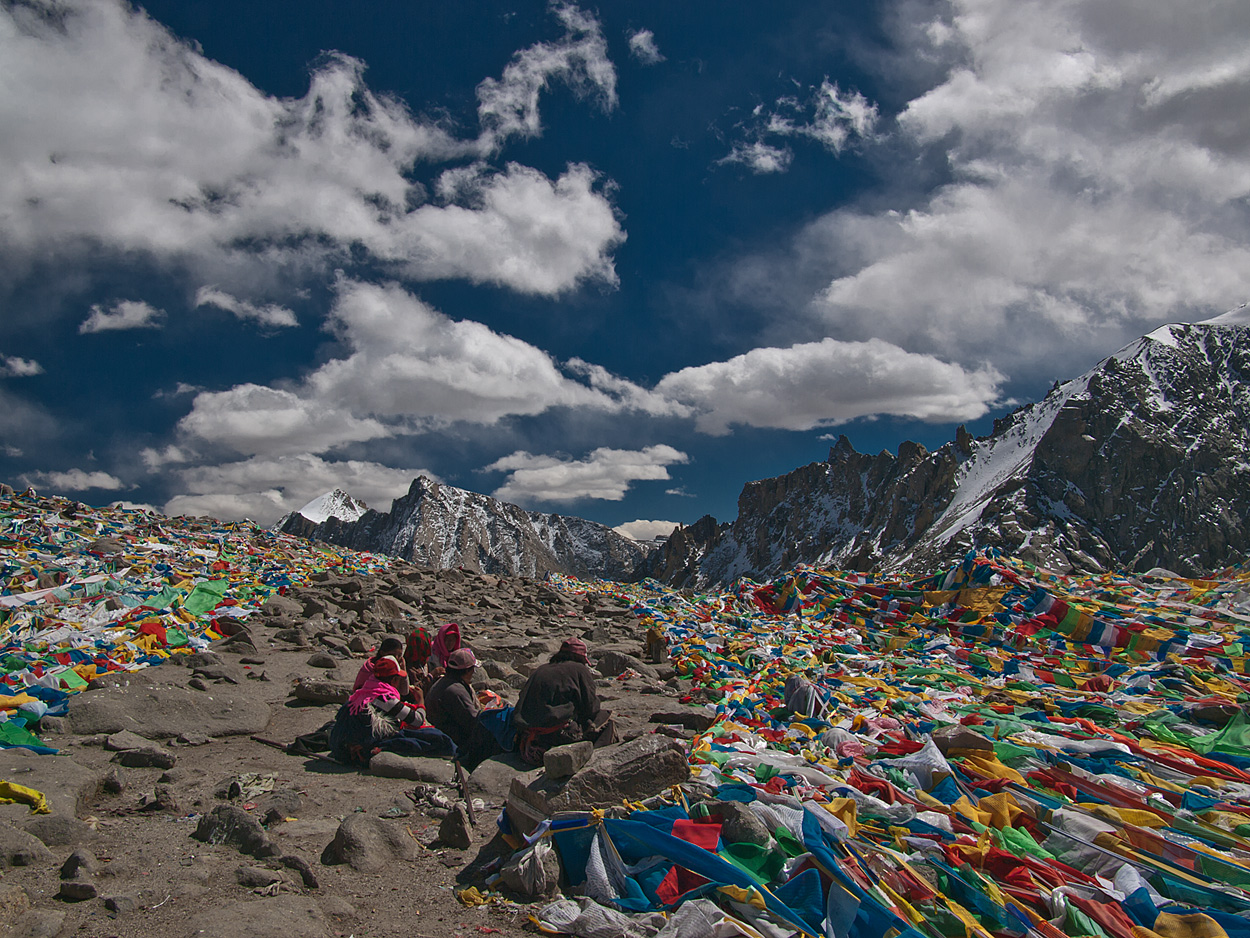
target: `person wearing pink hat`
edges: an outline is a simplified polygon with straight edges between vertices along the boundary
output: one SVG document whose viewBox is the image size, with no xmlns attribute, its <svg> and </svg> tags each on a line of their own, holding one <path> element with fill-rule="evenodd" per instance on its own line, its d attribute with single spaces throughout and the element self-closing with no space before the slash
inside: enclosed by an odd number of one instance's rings
<svg viewBox="0 0 1250 938">
<path fill-rule="evenodd" d="M 587 646 L 582 639 L 574 637 L 565 640 L 549 662 L 537 668 L 523 686 L 512 718 L 517 730 L 517 748 L 523 760 L 534 765 L 542 764 L 545 751 L 553 747 L 583 740 L 591 740 L 598 746 L 613 742 L 615 734 L 610 712 L 601 709 L 595 686 L 595 674 L 590 670 Z"/>
<path fill-rule="evenodd" d="M 425 696 L 427 718 L 433 726 L 451 738 L 457 748 L 459 763 L 470 772 L 485 759 L 502 750 L 493 734 L 479 719 L 480 707 L 471 683 L 478 661 L 472 649 L 463 646 L 450 651 L 445 662 L 445 673 L 430 687 Z"/>
</svg>

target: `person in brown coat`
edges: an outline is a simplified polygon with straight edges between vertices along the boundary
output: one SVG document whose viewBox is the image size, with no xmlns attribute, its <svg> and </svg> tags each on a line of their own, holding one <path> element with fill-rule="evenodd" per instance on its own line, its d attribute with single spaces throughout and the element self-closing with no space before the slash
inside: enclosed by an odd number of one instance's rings
<svg viewBox="0 0 1250 938">
<path fill-rule="evenodd" d="M 471 771 L 484 760 L 502 750 L 490 730 L 479 720 L 480 706 L 471 685 L 472 676 L 478 662 L 472 650 L 465 646 L 450 652 L 445 674 L 432 684 L 425 696 L 426 716 L 431 724 L 451 738 L 457 748 L 458 760 L 466 770 Z"/>
<path fill-rule="evenodd" d="M 595 686 L 595 675 L 590 669 L 587 648 L 581 638 L 566 639 L 549 662 L 537 668 L 523 686 L 513 716 L 513 722 L 517 729 L 517 748 L 523 760 L 531 764 L 541 764 L 547 748 L 590 739 L 598 746 L 614 741 L 615 734 L 610 712 L 602 710 Z"/>
</svg>

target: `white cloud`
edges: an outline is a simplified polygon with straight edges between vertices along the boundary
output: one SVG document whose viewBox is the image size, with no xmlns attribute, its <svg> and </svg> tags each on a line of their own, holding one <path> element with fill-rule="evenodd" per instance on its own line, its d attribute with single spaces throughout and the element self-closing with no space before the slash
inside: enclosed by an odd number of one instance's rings
<svg viewBox="0 0 1250 938">
<path fill-rule="evenodd" d="M 668 535 L 681 526 L 679 522 L 637 519 L 614 527 L 614 531 L 634 540 L 645 541 Z"/>
<path fill-rule="evenodd" d="M 665 57 L 660 53 L 652 31 L 648 29 L 641 29 L 631 34 L 628 42 L 631 55 L 643 65 L 654 65 L 665 61 Z"/>
<path fill-rule="evenodd" d="M 117 302 L 107 309 L 99 304 L 91 305 L 89 317 L 81 323 L 78 330 L 80 334 L 86 334 L 117 330 L 126 330 L 146 328 L 160 328 L 163 324 L 165 317 L 164 311 L 155 308 L 146 302 L 125 300 Z"/>
<path fill-rule="evenodd" d="M 0 57 L 7 77 L 0 98 L 0 163 L 7 168 L 0 180 L 0 244 L 12 266 L 53 252 L 61 259 L 103 250 L 211 271 L 219 284 L 294 265 L 316 269 L 360 251 L 410 277 L 465 276 L 458 252 L 467 248 L 486 254 L 483 280 L 528 292 L 561 292 L 586 279 L 616 280 L 608 254 L 624 238 L 609 203 L 583 167 L 572 167 L 556 181 L 517 167 L 496 175 L 478 171 L 462 202 L 429 203 L 413 171 L 423 164 L 491 155 L 511 136 L 539 134 L 538 94 L 552 81 L 560 81 L 609 108 L 615 105 L 615 75 L 595 19 L 568 5 L 555 11 L 565 30 L 561 38 L 520 51 L 499 77 L 479 86 L 480 134 L 460 140 L 439 123 L 415 117 L 400 100 L 373 92 L 364 84 L 362 61 L 332 53 L 312 73 L 307 95 L 285 99 L 266 96 L 235 71 L 209 60 L 142 12 L 119 0 L 39 0 L 0 8 Z"/>
<path fill-rule="evenodd" d="M 793 159 L 793 152 L 787 148 L 773 146 L 757 140 L 755 141 L 735 144 L 730 153 L 718 161 L 718 164 L 740 164 L 746 166 L 758 175 L 785 172 L 789 167 Z"/>
<path fill-rule="evenodd" d="M 823 328 L 846 339 L 873 336 L 968 364 L 989 358 L 1015 378 L 1053 377 L 1055 358 L 1075 355 L 1086 364 L 1163 321 L 1205 319 L 1250 297 L 1250 121 L 1243 103 L 1250 94 L 1250 7 L 1235 0 L 1218 0 L 1183 18 L 1162 0 L 1085 0 L 1060 5 L 1039 0 L 957 0 L 930 23 L 931 48 L 916 51 L 948 63 L 940 82 L 907 104 L 898 119 L 899 140 L 946 156 L 951 182 L 899 214 L 838 210 L 807 231 L 798 243 L 829 243 L 829 266 L 837 271 L 812 307 Z"/>
<path fill-rule="evenodd" d="M 25 474 L 22 478 L 26 484 L 49 488 L 54 491 L 69 491 L 76 492 L 97 489 L 111 491 L 119 490 L 125 487 L 121 480 L 110 474 L 102 471 L 89 472 L 79 469 L 74 469 L 67 471 L 35 472 Z"/>
<path fill-rule="evenodd" d="M 680 409 L 632 384 L 576 359 L 568 371 L 589 376 L 585 384 L 567 375 L 547 353 L 512 336 L 497 333 L 477 322 L 452 320 L 397 286 L 362 283 L 343 279 L 338 283 L 338 296 L 331 312 L 331 326 L 351 352 L 345 357 L 330 360 L 292 388 L 267 388 L 248 383 L 223 392 L 201 393 L 179 425 L 184 434 L 250 454 L 322 452 L 344 444 L 421 431 L 458 420 L 489 425 L 507 416 L 539 414 L 556 407 L 579 407 L 605 411 L 632 408 L 671 413 Z"/>
<path fill-rule="evenodd" d="M 323 406 L 319 401 L 303 398 L 290 391 L 265 387 L 249 383 L 221 392 L 207 392 L 196 395 L 191 411 L 179 423 L 180 431 L 208 442 L 223 444 L 241 453 L 275 455 L 325 450 L 348 443 L 366 441 L 390 436 L 390 431 L 375 419 L 356 417 L 340 406 Z"/>
<path fill-rule="evenodd" d="M 554 182 L 537 171 L 511 162 L 503 173 L 488 172 L 483 164 L 444 172 L 436 189 L 448 204 L 422 206 L 395 223 L 387 241 L 373 246 L 379 257 L 396 262 L 408 275 L 422 279 L 464 278 L 476 283 L 492 283 L 529 294 L 556 295 L 588 279 L 615 285 L 618 281 L 610 253 L 626 239 L 612 206 L 595 189 L 596 175 L 585 165 L 572 165 Z"/>
<path fill-rule="evenodd" d="M 192 467 L 176 471 L 174 477 L 184 493 L 170 499 L 163 508 L 167 514 L 207 515 L 226 520 L 250 518 L 261 524 L 272 524 L 285 513 L 297 510 L 314 498 L 338 487 L 380 510 L 389 510 L 389 502 L 407 491 L 413 479 L 420 475 L 437 478 L 426 469 L 396 469 L 372 462 L 352 460 L 326 461 L 314 455 L 304 453 L 272 457 L 258 457 L 221 465 Z"/>
<path fill-rule="evenodd" d="M 516 53 L 499 80 L 487 78 L 477 88 L 479 119 L 483 127 L 482 150 L 495 150 L 503 138 L 517 135 L 532 137 L 542 132 L 537 104 L 539 94 L 553 78 L 560 78 L 581 96 L 594 96 L 605 110 L 611 110 L 617 103 L 615 69 L 607 55 L 606 43 L 596 19 L 570 3 L 552 8 L 566 29 L 565 35 L 558 43 L 540 43 Z"/>
<path fill-rule="evenodd" d="M 729 360 L 684 369 L 663 377 L 654 390 L 697 411 L 696 428 L 705 433 L 723 436 L 734 425 L 801 430 L 842 423 L 862 417 L 886 414 L 925 420 L 949 422 L 970 420 L 984 415 L 999 396 L 1000 374 L 988 365 L 974 371 L 924 355 L 909 352 L 881 340 L 846 342 L 830 339 L 783 348 L 757 348 Z"/>
<path fill-rule="evenodd" d="M 299 326 L 293 310 L 274 304 L 259 306 L 239 299 L 214 287 L 204 286 L 197 291 L 195 298 L 195 306 L 213 306 L 232 313 L 241 320 L 255 320 L 264 326 L 275 328 Z"/>
<path fill-rule="evenodd" d="M 0 356 L 0 378 L 27 377 L 44 373 L 43 367 L 36 361 L 13 356 Z"/>
<path fill-rule="evenodd" d="M 507 481 L 493 492 L 494 497 L 521 503 L 540 502 L 569 502 L 584 499 L 622 500 L 634 481 L 670 479 L 666 466 L 689 462 L 686 454 L 669 446 L 661 444 L 638 450 L 595 449 L 584 460 L 569 460 L 518 451 L 485 467 L 482 471 L 502 471 L 510 473 Z"/>
<path fill-rule="evenodd" d="M 179 447 L 171 444 L 161 449 L 145 448 L 140 451 L 140 457 L 147 469 L 154 472 L 168 465 L 186 463 L 192 459 L 192 455 Z"/>
<path fill-rule="evenodd" d="M 749 139 L 735 143 L 727 156 L 719 160 L 717 164 L 734 163 L 745 165 L 758 174 L 786 172 L 792 164 L 794 154 L 788 147 L 771 142 L 777 138 L 804 137 L 818 142 L 833 154 L 839 154 L 853 138 L 872 138 L 879 118 L 878 107 L 857 91 L 845 91 L 827 79 L 804 100 L 791 96 L 782 97 L 770 106 L 759 105 L 754 109 L 751 119 L 743 124 Z"/>
</svg>

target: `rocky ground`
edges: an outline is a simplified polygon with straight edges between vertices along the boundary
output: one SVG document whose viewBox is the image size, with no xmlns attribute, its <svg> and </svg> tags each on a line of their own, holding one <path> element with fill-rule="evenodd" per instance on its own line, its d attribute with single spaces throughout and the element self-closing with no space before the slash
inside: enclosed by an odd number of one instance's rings
<svg viewBox="0 0 1250 938">
<path fill-rule="evenodd" d="M 456 894 L 471 885 L 486 893 L 492 860 L 510 853 L 495 824 L 514 779 L 572 806 L 614 794 L 585 795 L 598 776 L 623 776 L 614 760 L 642 754 L 653 768 L 678 757 L 700 714 L 677 701 L 690 690 L 668 667 L 642 663 L 642 632 L 624 600 L 609 593 L 565 594 L 541 582 L 401 565 L 369 579 L 322 574 L 313 585 L 272 599 L 237 632 L 209 650 L 138 672 L 110 674 L 73 699 L 68 717 L 44 719 L 40 735 L 61 754 L 41 756 L 19 748 L 0 751 L 0 778 L 45 792 L 53 813 L 38 816 L 22 803 L 0 805 L 0 926 L 9 936 L 126 936 L 136 938 L 243 935 L 297 938 L 519 934 L 535 900 L 494 886 L 485 905 L 465 906 Z M 388 634 L 404 635 L 418 623 L 432 631 L 444 621 L 457 621 L 483 664 L 477 683 L 513 703 L 525 676 L 571 635 L 584 636 L 601 671 L 600 696 L 616 716 L 619 746 L 602 749 L 568 786 L 506 757 L 486 762 L 468 780 L 478 820 L 462 841 L 454 829 L 461 813 L 452 765 L 443 759 L 385 756 L 365 771 L 276 748 L 327 723 L 369 649 Z"/>
</svg>

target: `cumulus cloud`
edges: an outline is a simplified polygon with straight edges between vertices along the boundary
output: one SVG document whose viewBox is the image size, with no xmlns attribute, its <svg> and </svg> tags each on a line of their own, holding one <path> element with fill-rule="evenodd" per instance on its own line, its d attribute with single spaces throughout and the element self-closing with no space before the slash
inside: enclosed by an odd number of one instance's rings
<svg viewBox="0 0 1250 938">
<path fill-rule="evenodd" d="M 330 318 L 331 327 L 351 352 L 325 363 L 292 388 L 270 388 L 247 383 L 223 392 L 200 393 L 179 425 L 184 434 L 247 454 L 323 452 L 345 444 L 416 432 L 458 421 L 489 425 L 507 416 L 536 415 L 556 407 L 579 407 L 608 412 L 634 408 L 674 414 L 681 407 L 581 361 L 571 362 L 567 373 L 545 351 L 511 336 L 498 333 L 478 322 L 451 319 L 394 284 L 380 285 L 342 279 Z M 588 375 L 586 382 L 574 379 L 577 374 Z"/>
<path fill-rule="evenodd" d="M 386 437 L 392 432 L 375 419 L 357 417 L 342 406 L 322 406 L 318 400 L 301 397 L 293 392 L 249 383 L 221 392 L 203 392 L 195 397 L 191 411 L 179 423 L 180 431 L 208 442 L 223 444 L 240 453 L 274 455 L 327 450 L 341 445 Z"/>
<path fill-rule="evenodd" d="M 0 378 L 27 377 L 42 374 L 45 369 L 36 361 L 14 356 L 0 356 Z"/>
<path fill-rule="evenodd" d="M 405 493 L 415 477 L 422 475 L 437 478 L 426 469 L 396 469 L 372 462 L 352 460 L 328 461 L 309 453 L 271 457 L 258 457 L 220 465 L 191 467 L 175 471 L 174 479 L 183 492 L 167 501 L 163 508 L 166 514 L 206 515 L 231 521 L 247 517 L 263 525 L 273 524 L 285 513 L 297 510 L 314 498 L 338 487 L 382 511 L 389 508 L 389 501 Z"/>
<path fill-rule="evenodd" d="M 630 34 L 628 43 L 631 56 L 644 65 L 655 65 L 666 60 L 665 57 L 660 53 L 652 31 L 648 29 L 642 29 Z"/>
<path fill-rule="evenodd" d="M 1250 297 L 1250 121 L 1243 104 L 1250 92 L 1250 6 L 1228 0 L 1205 5 L 1201 16 L 1177 18 L 1168 3 L 1088 0 L 1057 5 L 1041 0 L 959 0 L 934 12 L 927 30 L 931 46 L 918 52 L 947 64 L 941 81 L 906 105 L 896 123 L 900 142 L 945 155 L 952 180 L 917 204 L 892 213 L 837 210 L 804 236 L 834 244 L 830 267 L 839 268 L 812 307 L 824 328 L 845 337 L 878 337 L 967 363 L 989 357 L 1015 377 L 1053 377 L 1055 356 L 1075 353 L 1088 361 L 1164 321 L 1204 319 Z"/>
<path fill-rule="evenodd" d="M 584 460 L 573 460 L 518 451 L 485 467 L 482 471 L 503 471 L 509 473 L 507 481 L 493 492 L 494 497 L 523 504 L 535 502 L 570 502 L 585 499 L 622 500 L 634 481 L 670 479 L 667 466 L 689 462 L 686 454 L 672 447 L 661 444 L 639 450 L 595 449 Z"/>
<path fill-rule="evenodd" d="M 5 61 L 6 87 L 0 98 L 0 161 L 8 168 L 0 182 L 1 243 L 11 265 L 46 255 L 103 250 L 222 271 L 338 262 L 357 250 L 411 278 L 463 276 L 462 250 L 486 253 L 483 280 L 528 292 L 559 292 L 589 278 L 615 282 L 608 254 L 623 238 L 608 201 L 584 167 L 572 167 L 554 182 L 531 170 L 475 171 L 473 184 L 456 193 L 460 201 L 429 202 L 414 172 L 426 164 L 491 156 L 509 137 L 539 134 L 538 94 L 556 80 L 610 108 L 615 105 L 615 73 L 595 19 L 569 5 L 555 10 L 565 35 L 518 52 L 499 79 L 486 79 L 478 88 L 480 133 L 461 139 L 440 123 L 415 117 L 399 99 L 376 93 L 365 84 L 362 61 L 332 53 L 313 71 L 303 98 L 267 97 L 236 72 L 212 61 L 123 0 L 39 0 L 0 8 L 0 60 Z"/>
<path fill-rule="evenodd" d="M 92 304 L 88 318 L 81 323 L 78 330 L 80 334 L 87 334 L 118 330 L 126 330 L 146 328 L 161 328 L 165 319 L 165 313 L 144 301 L 118 301 L 106 310 L 101 304 Z"/>
<path fill-rule="evenodd" d="M 111 474 L 101 471 L 88 472 L 80 469 L 74 469 L 66 471 L 34 472 L 26 474 L 22 477 L 26 484 L 58 491 L 67 491 L 76 492 L 90 490 L 116 491 L 125 487 L 123 482 Z"/>
<path fill-rule="evenodd" d="M 255 320 L 263 326 L 278 328 L 298 326 L 298 320 L 292 310 L 275 304 L 257 306 L 213 287 L 205 286 L 196 291 L 195 306 L 213 306 L 232 313 L 241 320 Z"/>
<path fill-rule="evenodd" d="M 681 526 L 678 522 L 638 519 L 613 527 L 614 531 L 634 540 L 645 541 L 668 535 Z"/>
<path fill-rule="evenodd" d="M 655 392 L 689 406 L 697 413 L 696 428 L 708 434 L 724 435 L 735 425 L 794 430 L 806 430 L 876 415 L 893 415 L 923 420 L 949 422 L 972 420 L 984 415 L 999 396 L 1002 375 L 988 365 L 972 371 L 927 355 L 912 353 L 878 339 L 851 343 L 828 338 L 784 348 L 757 348 L 729 360 L 686 368 L 661 378 Z"/>
</svg>

